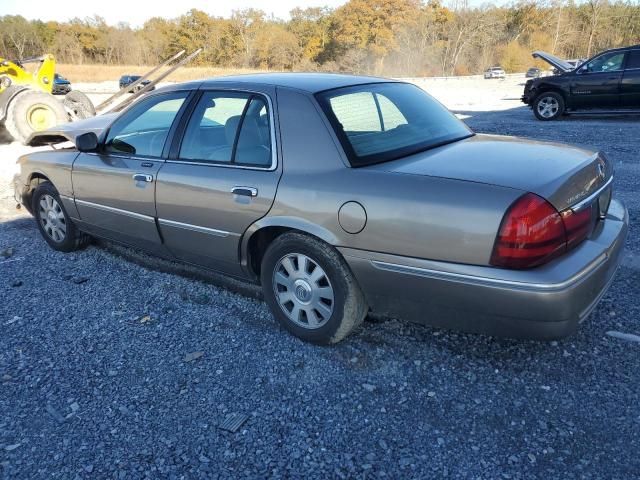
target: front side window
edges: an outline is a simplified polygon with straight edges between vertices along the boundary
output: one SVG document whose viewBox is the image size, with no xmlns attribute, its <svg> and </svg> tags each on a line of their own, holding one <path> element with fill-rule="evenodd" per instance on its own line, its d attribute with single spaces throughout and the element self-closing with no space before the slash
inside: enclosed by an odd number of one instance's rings
<svg viewBox="0 0 640 480">
<path fill-rule="evenodd" d="M 205 162 L 265 167 L 271 166 L 271 144 L 269 114 L 266 100 L 261 96 L 247 93 L 229 92 L 205 92 L 199 100 L 186 128 L 179 155 L 180 159 Z"/>
<path fill-rule="evenodd" d="M 161 157 L 164 146 L 170 129 L 189 92 L 176 92 L 171 94 L 158 95 L 148 98 L 136 104 L 119 118 L 111 127 L 105 143 L 105 153 L 115 153 L 149 157 Z"/>
<path fill-rule="evenodd" d="M 395 159 L 474 135 L 467 127 L 444 107 L 420 88 L 410 84 L 400 83 L 377 83 L 336 89 L 318 93 L 316 97 L 338 136 L 352 165 L 361 166 Z"/>
<path fill-rule="evenodd" d="M 623 52 L 611 52 L 613 53 L 604 54 L 587 63 L 587 64 L 580 69 L 590 73 L 607 72 L 617 71 L 621 70 L 624 61 L 625 53 Z"/>
</svg>

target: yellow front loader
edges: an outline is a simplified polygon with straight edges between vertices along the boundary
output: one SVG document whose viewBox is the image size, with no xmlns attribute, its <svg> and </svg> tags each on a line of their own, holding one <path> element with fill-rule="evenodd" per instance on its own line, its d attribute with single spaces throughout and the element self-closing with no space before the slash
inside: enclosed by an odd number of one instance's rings
<svg viewBox="0 0 640 480">
<path fill-rule="evenodd" d="M 95 116 L 97 108 L 101 113 L 115 112 L 120 111 L 153 88 L 159 82 L 176 70 L 189 62 L 203 50 L 198 49 L 169 67 L 172 62 L 176 61 L 185 54 L 184 49 L 153 69 L 133 83 L 123 88 L 96 107 L 84 93 L 72 89 L 61 102 L 52 95 L 52 91 L 55 78 L 55 58 L 49 54 L 39 57 L 18 62 L 12 62 L 0 57 L 0 122 L 14 139 L 25 143 L 32 133 L 49 129 L 59 124 Z M 32 73 L 27 71 L 22 64 L 29 63 L 38 64 Z M 143 86 L 132 95 L 125 98 L 127 92 L 138 85 Z M 149 82 L 142 83 L 152 74 L 155 78 Z M 164 72 L 159 70 L 169 66 Z"/>
<path fill-rule="evenodd" d="M 45 56 L 24 60 L 19 63 L 0 58 L 0 122 L 14 139 L 23 142 L 34 132 L 48 129 L 68 121 L 95 115 L 95 110 L 89 99 L 83 93 L 71 91 L 61 102 L 52 95 L 55 71 L 55 58 L 48 53 Z M 33 72 L 27 71 L 22 64 L 33 63 L 37 65 Z"/>
<path fill-rule="evenodd" d="M 41 90 L 47 93 L 52 93 L 53 82 L 55 73 L 55 60 L 52 55 L 48 54 L 38 58 L 24 61 L 24 63 L 33 63 L 37 62 L 41 64 L 36 71 L 31 73 L 26 70 L 22 64 L 12 62 L 6 59 L 0 58 L 0 94 L 7 88 L 12 85 L 23 85 L 36 90 Z"/>
</svg>

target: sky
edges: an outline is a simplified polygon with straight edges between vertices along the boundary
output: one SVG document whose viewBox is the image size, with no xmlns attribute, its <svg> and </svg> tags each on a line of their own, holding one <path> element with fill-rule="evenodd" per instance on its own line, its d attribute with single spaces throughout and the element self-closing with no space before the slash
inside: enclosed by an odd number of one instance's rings
<svg viewBox="0 0 640 480">
<path fill-rule="evenodd" d="M 290 10 L 296 7 L 311 7 L 324 6 L 335 7 L 344 4 L 347 0 L 273 0 L 269 1 L 261 0 L 158 0 L 152 1 L 136 0 L 0 0 L 0 15 L 21 15 L 28 19 L 32 19 L 65 21 L 75 17 L 83 18 L 96 15 L 103 17 L 109 25 L 115 25 L 120 22 L 126 22 L 135 27 L 140 26 L 148 19 L 154 16 L 169 18 L 175 18 L 194 8 L 204 11 L 213 16 L 230 17 L 232 10 L 248 8 L 255 8 L 260 9 L 279 18 L 288 19 Z"/>
</svg>

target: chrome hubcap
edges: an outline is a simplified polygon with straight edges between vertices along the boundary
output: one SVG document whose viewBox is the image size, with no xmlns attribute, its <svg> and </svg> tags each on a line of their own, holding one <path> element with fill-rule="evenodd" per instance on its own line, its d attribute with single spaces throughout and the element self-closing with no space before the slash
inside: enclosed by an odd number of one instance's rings
<svg viewBox="0 0 640 480">
<path fill-rule="evenodd" d="M 273 278 L 274 291 L 278 304 L 286 316 L 296 324 L 307 329 L 316 329 L 326 324 L 332 314 L 334 306 L 334 291 L 327 275 L 317 262 L 303 254 L 293 253 L 284 256 L 276 263 Z"/>
<path fill-rule="evenodd" d="M 39 219 L 44 231 L 47 235 L 50 238 L 56 242 L 63 242 L 66 236 L 66 220 L 61 207 L 54 197 L 48 194 L 46 194 L 41 197 L 39 204 Z"/>
<path fill-rule="evenodd" d="M 559 104 L 557 100 L 553 97 L 543 97 L 538 103 L 537 108 L 538 112 L 541 116 L 545 118 L 549 118 L 553 116 L 557 113 L 559 108 Z"/>
</svg>

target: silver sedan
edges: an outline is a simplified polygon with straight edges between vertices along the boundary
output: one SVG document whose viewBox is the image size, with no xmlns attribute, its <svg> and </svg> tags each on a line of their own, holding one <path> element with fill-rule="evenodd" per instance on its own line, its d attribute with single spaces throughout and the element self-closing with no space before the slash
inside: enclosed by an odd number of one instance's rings
<svg viewBox="0 0 640 480">
<path fill-rule="evenodd" d="M 64 253 L 86 246 L 92 237 L 101 237 L 262 285 L 265 301 L 284 328 L 304 340 L 325 344 L 339 341 L 356 328 L 370 311 L 444 327 L 516 337 L 557 338 L 574 332 L 604 294 L 618 266 L 628 227 L 626 208 L 612 197 L 613 167 L 604 154 L 570 146 L 474 133 L 428 94 L 412 84 L 377 78 L 319 74 L 263 74 L 221 78 L 171 86 L 153 92 L 117 115 L 105 115 L 33 135 L 29 144 L 40 145 L 73 141 L 74 146 L 32 153 L 20 158 L 21 173 L 15 179 L 16 198 L 33 214 L 44 238 L 51 247 Z"/>
</svg>

